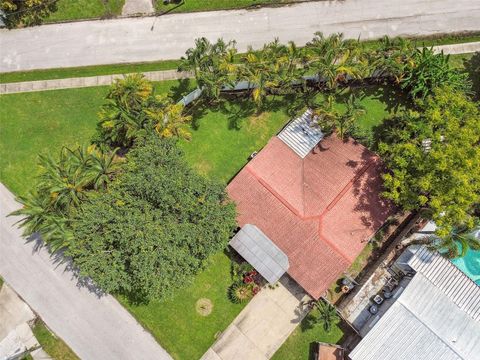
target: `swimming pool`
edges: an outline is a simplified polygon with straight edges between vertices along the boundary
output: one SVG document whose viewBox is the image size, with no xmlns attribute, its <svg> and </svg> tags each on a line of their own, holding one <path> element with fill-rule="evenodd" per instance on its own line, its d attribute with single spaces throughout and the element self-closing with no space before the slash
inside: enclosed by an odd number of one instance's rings
<svg viewBox="0 0 480 360">
<path fill-rule="evenodd" d="M 465 257 L 452 259 L 451 262 L 455 265 L 470 278 L 477 284 L 480 285 L 480 251 L 474 251 L 470 249 L 466 253 Z"/>
</svg>

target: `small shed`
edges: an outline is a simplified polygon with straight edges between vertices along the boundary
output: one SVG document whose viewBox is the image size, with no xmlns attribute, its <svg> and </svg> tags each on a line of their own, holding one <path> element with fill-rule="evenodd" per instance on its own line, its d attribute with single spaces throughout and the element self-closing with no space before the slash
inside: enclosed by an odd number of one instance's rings
<svg viewBox="0 0 480 360">
<path fill-rule="evenodd" d="M 277 282 L 287 271 L 289 267 L 289 263 L 287 255 L 277 246 L 257 227 L 251 224 L 245 224 L 231 240 L 229 244 L 234 249 L 247 261 L 271 284 Z"/>
<path fill-rule="evenodd" d="M 338 345 L 319 342 L 317 342 L 314 356 L 314 360 L 344 360 L 345 358 L 344 349 Z"/>
</svg>

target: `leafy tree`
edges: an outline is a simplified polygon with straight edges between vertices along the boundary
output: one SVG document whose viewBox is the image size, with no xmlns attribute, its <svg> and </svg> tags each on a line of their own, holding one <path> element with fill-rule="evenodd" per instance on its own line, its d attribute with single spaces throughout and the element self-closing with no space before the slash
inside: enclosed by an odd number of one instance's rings
<svg viewBox="0 0 480 360">
<path fill-rule="evenodd" d="M 389 170 L 384 176 L 386 191 L 383 195 L 409 210 L 423 210 L 426 217 L 433 219 L 439 227 L 438 235 L 447 236 L 453 227 L 464 226 L 470 229 L 474 223 L 473 213 L 475 204 L 480 203 L 480 110 L 466 95 L 451 88 L 435 89 L 434 94 L 419 104 L 421 112 L 411 111 L 384 123 L 384 132 L 380 134 L 378 149 Z"/>
<path fill-rule="evenodd" d="M 24 230 L 24 235 L 29 236 L 37 232 L 42 236 L 43 240 L 51 246 L 52 252 L 67 246 L 71 243 L 72 235 L 69 229 L 71 217 L 76 214 L 81 203 L 87 200 L 89 191 L 95 189 L 104 189 L 113 177 L 119 170 L 119 165 L 115 153 L 104 153 L 98 150 L 93 146 L 84 146 L 73 149 L 63 148 L 58 159 L 48 156 L 39 156 L 40 173 L 35 190 L 26 196 L 16 198 L 24 207 L 11 214 L 24 216 L 20 223 Z"/>
<path fill-rule="evenodd" d="M 192 117 L 183 113 L 184 105 L 180 103 L 174 103 L 170 98 L 163 96 L 156 96 L 156 101 L 148 107 L 145 111 L 146 114 L 151 121 L 155 130 L 160 137 L 165 138 L 169 138 L 173 137 L 187 139 L 188 141 L 191 137 L 191 134 L 188 129 L 187 125 L 191 122 Z"/>
<path fill-rule="evenodd" d="M 335 307 L 329 303 L 323 300 L 312 301 L 311 306 L 318 310 L 318 317 L 314 320 L 318 323 L 322 325 L 324 330 L 328 333 L 331 331 L 333 325 L 339 321 L 339 316 Z"/>
<path fill-rule="evenodd" d="M 467 91 L 471 89 L 471 85 L 467 74 L 451 67 L 449 63 L 449 55 L 444 56 L 443 52 L 435 54 L 433 49 L 424 48 L 415 50 L 409 62 L 407 62 L 404 71 L 405 74 L 401 81 L 401 88 L 407 90 L 412 98 L 419 98 L 424 99 L 433 92 L 436 87 L 447 86 L 451 87 L 456 90 Z"/>
<path fill-rule="evenodd" d="M 7 28 L 14 28 L 20 26 L 27 26 L 40 25 L 45 17 L 46 18 L 53 12 L 57 11 L 57 0 L 0 0 L 0 14 L 3 10 L 3 15 L 0 15 Z"/>
<path fill-rule="evenodd" d="M 218 39 L 216 43 L 212 43 L 207 39 L 203 37 L 195 40 L 195 46 L 186 51 L 186 56 L 181 58 L 181 63 L 178 69 L 180 71 L 193 71 L 198 87 L 202 89 L 204 96 L 210 99 L 218 100 L 220 96 L 220 92 L 223 86 L 228 85 L 233 85 L 235 73 L 235 56 L 237 52 L 234 41 L 226 42 L 222 39 Z"/>
<path fill-rule="evenodd" d="M 106 192 L 98 194 L 88 202 L 83 203 L 74 223 L 74 241 L 68 251 L 83 275 L 92 277 L 105 291 L 125 293 L 139 300 L 145 300 L 164 297 L 188 283 L 204 265 L 208 256 L 224 248 L 236 225 L 234 205 L 228 201 L 223 186 L 198 175 L 186 164 L 182 153 L 171 139 L 161 139 L 151 134 L 128 153 L 124 171 Z"/>
</svg>

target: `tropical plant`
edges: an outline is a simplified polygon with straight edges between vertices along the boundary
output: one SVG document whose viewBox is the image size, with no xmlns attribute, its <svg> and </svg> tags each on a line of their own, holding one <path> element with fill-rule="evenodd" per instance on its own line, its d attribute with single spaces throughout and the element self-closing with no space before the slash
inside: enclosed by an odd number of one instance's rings
<svg viewBox="0 0 480 360">
<path fill-rule="evenodd" d="M 407 66 L 413 66 L 413 56 L 415 51 L 415 47 L 412 42 L 407 39 L 399 37 L 392 39 L 385 35 L 378 47 L 375 51 L 367 51 L 370 58 L 371 67 L 376 76 L 385 76 L 392 77 L 397 85 L 403 80 Z"/>
<path fill-rule="evenodd" d="M 415 49 L 411 59 L 406 65 L 404 70 L 405 74 L 400 83 L 402 88 L 408 91 L 411 97 L 423 99 L 432 94 L 435 88 L 443 86 L 448 86 L 456 90 L 467 91 L 471 90 L 471 83 L 468 79 L 468 74 L 461 72 L 457 69 L 451 67 L 449 63 L 449 55 L 444 55 L 443 52 L 439 53 L 435 53 L 432 48 Z"/>
<path fill-rule="evenodd" d="M 246 302 L 252 298 L 254 296 L 253 292 L 252 287 L 250 284 L 246 284 L 242 282 L 236 282 L 229 287 L 228 292 L 228 296 L 230 300 L 234 303 L 238 304 Z"/>
<path fill-rule="evenodd" d="M 156 101 L 144 111 L 152 123 L 153 127 L 160 137 L 167 138 L 173 137 L 186 139 L 189 140 L 192 134 L 188 131 L 188 126 L 192 119 L 192 117 L 184 113 L 184 105 L 181 103 L 174 103 L 170 98 L 163 96 L 156 96 Z"/>
<path fill-rule="evenodd" d="M 352 129 L 355 127 L 356 123 L 360 117 L 364 115 L 366 111 L 364 107 L 360 103 L 353 93 L 349 95 L 349 96 L 345 104 L 346 106 L 346 111 L 338 116 L 337 121 L 337 127 L 339 134 L 341 138 L 345 138 L 346 135 L 351 133 Z"/>
<path fill-rule="evenodd" d="M 327 89 L 331 91 L 335 90 L 339 84 L 347 81 L 348 77 L 356 79 L 361 78 L 366 74 L 369 69 L 367 58 L 359 45 L 359 42 L 354 40 L 344 40 L 342 34 L 333 34 L 325 38 L 322 33 L 317 32 L 312 40 L 306 45 L 308 57 L 307 68 L 315 72 L 320 82 L 325 82 Z"/>
<path fill-rule="evenodd" d="M 311 304 L 312 308 L 316 309 L 318 311 L 318 315 L 315 319 L 316 323 L 321 324 L 324 330 L 328 333 L 331 331 L 333 325 L 334 325 L 338 322 L 340 318 L 335 307 L 326 301 L 321 299 L 322 300 L 313 301 Z"/>
<path fill-rule="evenodd" d="M 7 28 L 14 28 L 18 26 L 29 26 L 40 25 L 43 21 L 46 18 L 53 12 L 57 11 L 57 1 L 47 0 L 0 0 L 0 17 Z"/>
<path fill-rule="evenodd" d="M 480 201 L 480 112 L 477 105 L 461 92 L 448 87 L 434 90 L 434 94 L 418 104 L 422 112 L 410 111 L 385 121 L 377 135 L 380 139 L 378 150 L 388 169 L 384 175 L 385 197 L 392 200 L 407 210 L 422 210 L 425 217 L 434 220 L 438 226 L 437 234 L 441 237 L 446 237 L 454 227 L 463 226 L 470 228 L 474 225 L 474 208 Z"/>
<path fill-rule="evenodd" d="M 464 257 L 469 249 L 476 250 L 480 250 L 480 237 L 476 235 L 480 230 L 479 222 L 478 219 L 475 227 L 471 228 L 465 226 L 455 227 L 445 236 L 441 237 L 435 236 L 428 237 L 429 248 L 439 251 L 442 254 L 450 259 L 460 257 Z"/>
<path fill-rule="evenodd" d="M 202 91 L 203 95 L 208 98 L 218 100 L 220 96 L 220 92 L 223 87 L 234 84 L 235 70 L 235 56 L 237 52 L 234 41 L 225 42 L 223 39 L 218 39 L 216 43 L 211 43 L 207 38 L 199 38 L 195 40 L 195 46 L 186 51 L 186 56 L 181 58 L 181 62 L 178 69 L 180 71 L 193 71 L 198 86 Z"/>
<path fill-rule="evenodd" d="M 59 157 L 55 159 L 50 155 L 39 155 L 39 162 L 40 172 L 35 190 L 25 196 L 21 196 L 16 199 L 24 206 L 11 214 L 24 217 L 19 221 L 24 231 L 24 235 L 29 236 L 37 232 L 41 235 L 44 241 L 50 245 L 52 252 L 71 244 L 72 236 L 70 229 L 70 219 L 76 214 L 81 203 L 87 200 L 89 191 L 96 189 L 104 189 L 119 170 L 119 165 L 114 151 L 110 153 L 104 153 L 92 146 L 80 146 L 73 149 L 65 147 L 61 150 Z"/>
<path fill-rule="evenodd" d="M 225 247 L 236 225 L 234 205 L 228 201 L 223 185 L 211 181 L 195 173 L 187 164 L 174 139 L 162 139 L 153 133 L 140 141 L 127 153 L 122 172 L 105 192 L 101 192 L 90 197 L 88 202 L 83 202 L 72 222 L 74 240 L 66 252 L 78 267 L 82 275 L 91 277 L 104 291 L 124 293 L 138 300 L 146 300 L 163 298 L 189 283 L 204 266 L 209 256 Z"/>
</svg>

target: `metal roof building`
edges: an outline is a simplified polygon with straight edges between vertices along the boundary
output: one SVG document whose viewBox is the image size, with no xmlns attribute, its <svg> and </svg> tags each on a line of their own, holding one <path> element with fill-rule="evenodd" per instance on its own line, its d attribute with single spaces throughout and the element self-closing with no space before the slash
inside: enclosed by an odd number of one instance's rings
<svg viewBox="0 0 480 360">
<path fill-rule="evenodd" d="M 446 259 L 437 254 L 433 254 L 423 247 L 415 249 L 409 262 L 416 273 L 413 278 L 397 300 L 378 321 L 375 325 L 350 355 L 351 360 L 375 360 L 379 359 L 400 360 L 480 360 L 480 324 L 477 305 L 480 300 L 480 288 Z"/>
<path fill-rule="evenodd" d="M 271 284 L 277 282 L 280 278 L 289 268 L 288 256 L 274 244 L 260 229 L 255 226 L 250 224 L 246 224 L 241 229 L 231 240 L 229 244 L 247 261 Z"/>
</svg>

